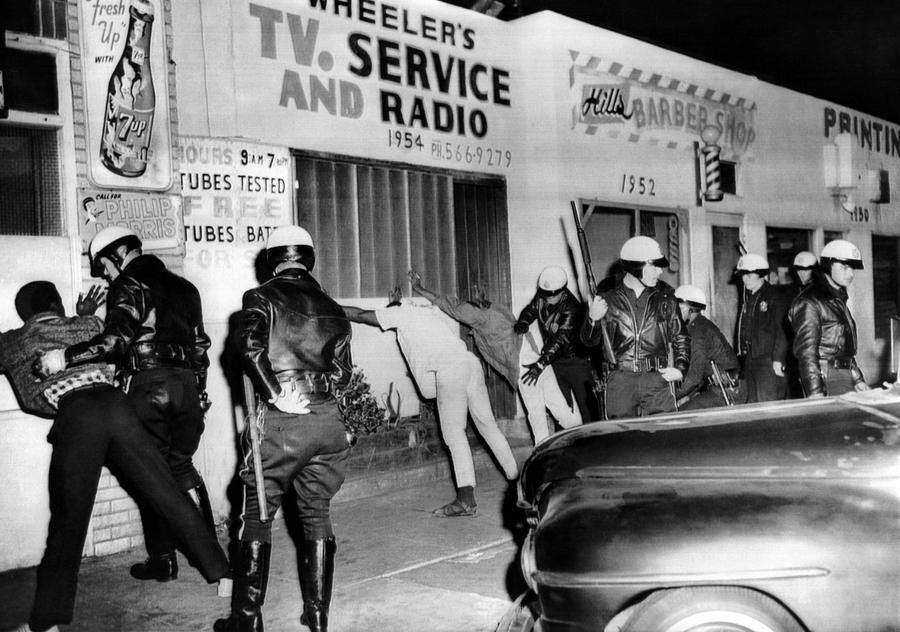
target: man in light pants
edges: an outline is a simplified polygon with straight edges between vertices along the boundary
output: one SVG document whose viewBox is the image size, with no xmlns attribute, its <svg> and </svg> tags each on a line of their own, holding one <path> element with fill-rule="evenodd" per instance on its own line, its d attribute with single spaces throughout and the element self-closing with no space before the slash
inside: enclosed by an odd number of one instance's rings
<svg viewBox="0 0 900 632">
<path fill-rule="evenodd" d="M 477 430 L 484 439 L 508 479 L 513 481 L 518 475 L 518 466 L 506 438 L 498 427 L 491 406 L 481 364 L 477 357 L 469 351 L 462 340 L 446 323 L 436 307 L 400 303 L 397 287 L 387 308 L 372 311 L 345 305 L 345 312 L 349 320 L 396 331 L 398 343 L 421 394 L 427 399 L 436 398 L 441 435 L 449 450 L 456 482 L 457 498 L 432 513 L 439 517 L 473 516 L 476 512 L 474 489 L 476 485 L 473 457 L 466 435 L 467 413 L 471 415 Z"/>
<path fill-rule="evenodd" d="M 442 296 L 422 286 L 420 274 L 410 269 L 409 276 L 413 291 L 425 297 L 450 317 L 469 327 L 477 349 L 482 358 L 514 389 L 518 388 L 527 412 L 527 416 L 536 444 L 549 436 L 551 427 L 546 414 L 547 408 L 565 429 L 581 423 L 581 417 L 577 407 L 573 410 L 563 395 L 551 366 L 546 367 L 535 382 L 521 380 L 530 366 L 539 360 L 543 343 L 537 331 L 537 342 L 531 332 L 517 334 L 513 329 L 516 319 L 509 309 L 490 301 L 485 297 L 483 287 L 474 286 L 474 297 L 465 302 L 454 296 Z"/>
</svg>

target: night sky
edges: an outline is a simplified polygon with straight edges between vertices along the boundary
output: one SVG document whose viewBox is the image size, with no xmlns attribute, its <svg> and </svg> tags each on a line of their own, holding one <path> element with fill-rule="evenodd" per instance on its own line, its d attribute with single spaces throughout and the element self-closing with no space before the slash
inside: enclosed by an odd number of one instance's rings
<svg viewBox="0 0 900 632">
<path fill-rule="evenodd" d="M 818 0 L 749 0 L 712 2 L 705 0 L 518 0 L 518 8 L 508 7 L 498 17 L 508 19 L 542 10 L 549 10 L 744 73 L 753 75 L 763 80 L 869 113 L 900 124 L 900 0 Z M 451 0 L 452 5 L 471 6 L 471 1 Z"/>
</svg>

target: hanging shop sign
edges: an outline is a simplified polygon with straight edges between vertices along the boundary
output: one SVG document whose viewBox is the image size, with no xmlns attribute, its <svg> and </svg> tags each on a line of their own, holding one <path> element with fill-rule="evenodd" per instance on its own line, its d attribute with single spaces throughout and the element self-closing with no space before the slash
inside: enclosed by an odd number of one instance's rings
<svg viewBox="0 0 900 632">
<path fill-rule="evenodd" d="M 80 2 L 84 98 L 89 176 L 95 185 L 114 188 L 165 190 L 171 186 L 172 176 L 168 83 L 164 30 L 165 22 L 162 4 L 157 0 L 92 0 Z"/>
<path fill-rule="evenodd" d="M 175 150 L 181 168 L 180 177 L 184 210 L 185 274 L 201 288 L 205 304 L 214 305 L 217 311 L 207 313 L 225 313 L 239 307 L 242 291 L 259 284 L 256 272 L 257 260 L 269 234 L 275 227 L 292 223 L 291 159 L 288 149 L 244 141 L 191 136 L 181 136 Z"/>
<path fill-rule="evenodd" d="M 87 252 L 90 241 L 99 231 L 111 226 L 121 226 L 135 231 L 141 239 L 145 250 L 151 250 L 177 247 L 181 241 L 181 200 L 180 196 L 133 191 L 113 191 L 90 188 L 78 188 L 79 230 L 82 243 L 82 252 Z"/>
<path fill-rule="evenodd" d="M 572 128 L 589 135 L 599 135 L 635 143 L 647 143 L 675 150 L 693 151 L 693 142 L 700 141 L 702 131 L 709 125 L 719 130 L 723 158 L 735 160 L 747 154 L 756 139 L 755 120 L 756 103 L 739 96 L 624 65 L 611 59 L 603 59 L 576 51 L 570 51 L 572 62 L 569 72 L 569 83 L 573 100 Z"/>
</svg>

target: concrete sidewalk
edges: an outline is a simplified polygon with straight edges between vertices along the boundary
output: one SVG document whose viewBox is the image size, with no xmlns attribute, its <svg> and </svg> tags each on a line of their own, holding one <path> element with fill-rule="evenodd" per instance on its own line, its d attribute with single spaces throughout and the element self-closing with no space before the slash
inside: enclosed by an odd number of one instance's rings
<svg viewBox="0 0 900 632">
<path fill-rule="evenodd" d="M 453 498 L 454 490 L 449 474 L 438 480 L 439 471 L 397 472 L 367 483 L 378 489 L 394 487 L 394 491 L 343 500 L 333 505 L 333 519 L 338 545 L 334 592 L 329 629 L 333 632 L 404 631 L 490 632 L 523 586 L 516 561 L 517 547 L 513 537 L 517 530 L 514 491 L 488 459 L 478 455 L 477 517 L 446 519 L 431 517 L 430 512 Z M 67 631 L 125 631 L 142 632 L 211 630 L 214 619 L 228 613 L 229 600 L 216 597 L 216 587 L 207 584 L 180 556 L 180 578 L 170 583 L 140 582 L 128 576 L 129 565 L 143 560 L 144 550 L 136 549 L 115 555 L 83 560 L 74 621 Z M 291 521 L 280 519 L 274 525 L 273 552 L 267 600 L 264 610 L 267 632 L 308 632 L 299 622 L 301 605 Z M 0 630 L 10 629 L 27 619 L 34 590 L 35 568 L 0 573 Z M 520 463 L 528 450 L 516 449 Z M 409 487 L 408 482 L 425 480 Z"/>
</svg>

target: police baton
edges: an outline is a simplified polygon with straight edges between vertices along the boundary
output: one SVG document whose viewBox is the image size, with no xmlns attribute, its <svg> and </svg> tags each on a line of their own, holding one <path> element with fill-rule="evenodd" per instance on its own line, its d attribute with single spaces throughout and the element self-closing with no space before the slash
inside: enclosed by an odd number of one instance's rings
<svg viewBox="0 0 900 632">
<path fill-rule="evenodd" d="M 245 402 L 247 416 L 246 421 L 250 442 L 253 473 L 258 504 L 259 521 L 264 523 L 268 521 L 267 499 L 265 489 L 260 449 L 260 440 L 259 429 L 265 414 L 265 408 L 257 405 L 256 397 L 251 380 L 247 375 L 243 374 L 243 382 Z"/>
</svg>

